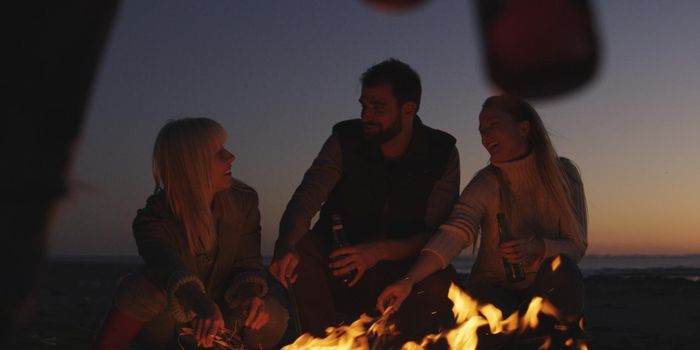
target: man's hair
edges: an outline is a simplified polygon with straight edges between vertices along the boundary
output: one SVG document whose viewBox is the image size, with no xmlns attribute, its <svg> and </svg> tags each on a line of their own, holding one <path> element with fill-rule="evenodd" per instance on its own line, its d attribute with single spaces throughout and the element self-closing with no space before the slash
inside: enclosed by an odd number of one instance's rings
<svg viewBox="0 0 700 350">
<path fill-rule="evenodd" d="M 415 103 L 418 111 L 420 104 L 422 89 L 419 75 L 407 64 L 395 58 L 390 58 L 371 67 L 363 73 L 360 79 L 363 87 L 374 86 L 387 83 L 391 85 L 393 92 L 399 103 L 399 105 L 411 101 Z"/>
</svg>

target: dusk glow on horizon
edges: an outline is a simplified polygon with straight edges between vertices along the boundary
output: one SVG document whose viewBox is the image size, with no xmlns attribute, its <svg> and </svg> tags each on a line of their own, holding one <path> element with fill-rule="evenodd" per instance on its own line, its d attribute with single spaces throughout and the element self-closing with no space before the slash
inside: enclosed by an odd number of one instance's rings
<svg viewBox="0 0 700 350">
<path fill-rule="evenodd" d="M 232 174 L 258 190 L 263 231 L 262 254 L 271 255 L 281 215 L 290 197 L 337 121 L 359 117 L 360 74 L 373 64 L 392 56 L 407 62 L 422 76 L 423 94 L 419 115 L 426 124 L 456 136 L 461 165 L 461 190 L 478 170 L 488 163 L 488 155 L 480 143 L 477 117 L 484 98 L 496 93 L 486 75 L 473 1 L 459 0 L 432 0 L 412 11 L 389 14 L 377 12 L 363 0 L 332 2 L 317 0 L 273 2 L 243 1 L 170 1 L 144 2 L 127 0 L 122 3 L 103 56 L 72 167 L 72 191 L 58 209 L 50 238 L 50 255 L 136 255 L 130 224 L 153 190 L 150 159 L 157 132 L 168 119 L 189 116 L 205 116 L 219 121 L 230 133 L 226 147 L 236 155 Z M 599 68 L 594 80 L 574 92 L 555 99 L 531 101 L 544 120 L 558 153 L 579 165 L 589 203 L 588 254 L 700 254 L 700 155 L 700 86 L 699 3 L 691 0 L 666 2 L 644 1 L 591 1 L 602 51 Z"/>
</svg>

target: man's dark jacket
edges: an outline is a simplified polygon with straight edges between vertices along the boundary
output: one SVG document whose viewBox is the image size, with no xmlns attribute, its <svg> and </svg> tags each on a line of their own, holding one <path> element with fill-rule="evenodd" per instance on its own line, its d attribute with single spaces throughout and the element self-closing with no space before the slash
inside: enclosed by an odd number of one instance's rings
<svg viewBox="0 0 700 350">
<path fill-rule="evenodd" d="M 339 214 L 342 219 L 346 238 L 350 244 L 354 244 L 383 239 L 400 239 L 426 231 L 425 215 L 429 197 L 436 183 L 445 172 L 448 160 L 455 147 L 455 138 L 444 132 L 426 126 L 415 116 L 412 137 L 406 152 L 400 160 L 384 160 L 378 144 L 373 144 L 365 140 L 361 120 L 356 119 L 340 122 L 334 126 L 333 131 L 339 138 L 342 151 L 342 176 L 329 195 L 321 210 L 320 217 L 312 231 L 324 240 L 330 240 L 330 219 L 332 214 Z"/>
</svg>

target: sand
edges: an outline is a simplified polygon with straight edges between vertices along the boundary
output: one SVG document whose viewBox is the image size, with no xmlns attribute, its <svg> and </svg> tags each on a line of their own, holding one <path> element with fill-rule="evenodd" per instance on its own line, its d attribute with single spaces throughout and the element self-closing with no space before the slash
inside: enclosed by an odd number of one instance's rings
<svg viewBox="0 0 700 350">
<path fill-rule="evenodd" d="M 700 349 L 700 282 L 697 278 L 700 274 L 700 269 L 643 269 L 639 270 L 600 270 L 586 275 L 586 310 L 585 323 L 590 349 Z M 137 269 L 137 265 L 129 264 L 54 262 L 48 264 L 34 296 L 25 309 L 22 319 L 13 332 L 12 336 L 0 347 L 4 349 L 89 349 L 101 318 L 111 301 L 118 278 Z"/>
</svg>

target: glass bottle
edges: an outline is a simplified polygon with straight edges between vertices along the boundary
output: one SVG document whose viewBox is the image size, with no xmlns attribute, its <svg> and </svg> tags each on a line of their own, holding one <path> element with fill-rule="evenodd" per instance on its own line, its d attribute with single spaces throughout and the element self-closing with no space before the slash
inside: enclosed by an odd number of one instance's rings
<svg viewBox="0 0 700 350">
<path fill-rule="evenodd" d="M 345 238 L 344 230 L 341 217 L 339 214 L 334 214 L 331 216 L 332 228 L 332 251 L 349 245 Z M 344 276 L 341 276 L 342 280 L 347 284 L 352 281 L 356 274 L 357 270 L 353 270 Z M 337 257 L 332 261 L 337 261 L 347 256 L 345 254 Z"/>
<path fill-rule="evenodd" d="M 502 259 L 504 267 L 507 280 L 511 282 L 517 282 L 521 281 L 525 279 L 525 272 L 522 263 L 512 263 L 508 262 L 504 256 Z M 504 214 L 505 213 L 498 213 L 497 217 L 499 232 L 499 240 L 501 244 L 513 240 L 514 238 L 508 222 Z"/>
</svg>

